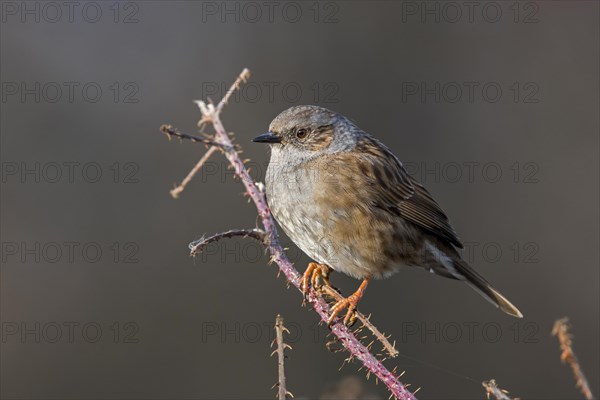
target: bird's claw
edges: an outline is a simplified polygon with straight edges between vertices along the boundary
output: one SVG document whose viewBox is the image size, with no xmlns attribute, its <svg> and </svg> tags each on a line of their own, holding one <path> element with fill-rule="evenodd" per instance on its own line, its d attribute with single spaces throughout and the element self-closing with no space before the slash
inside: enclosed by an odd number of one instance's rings
<svg viewBox="0 0 600 400">
<path fill-rule="evenodd" d="M 324 285 L 338 292 L 340 291 L 332 287 L 329 281 L 329 275 L 332 269 L 324 264 L 319 264 L 311 261 L 304 273 L 302 279 L 303 306 L 307 302 L 311 286 L 315 290 L 320 290 Z M 361 298 L 370 278 L 366 278 L 362 283 L 355 293 L 346 298 L 341 299 L 334 304 L 331 310 L 331 314 L 328 320 L 328 325 L 331 326 L 338 315 L 347 307 L 347 311 L 343 320 L 344 324 L 350 327 L 356 322 L 356 308 L 358 303 Z"/>
<path fill-rule="evenodd" d="M 336 317 L 340 314 L 343 309 L 347 308 L 347 311 L 343 320 L 344 324 L 349 327 L 353 326 L 356 321 L 356 308 L 360 297 L 354 294 L 346 298 L 342 299 L 335 303 L 331 310 L 331 314 L 328 320 L 328 326 L 332 325 Z"/>
<path fill-rule="evenodd" d="M 331 286 L 329 282 L 329 274 L 331 270 L 327 265 L 311 262 L 304 273 L 302 278 L 302 282 L 303 304 L 304 305 L 308 299 L 311 285 L 314 290 L 318 289 L 323 285 Z"/>
<path fill-rule="evenodd" d="M 344 298 L 335 303 L 331 310 L 331 314 L 328 320 L 328 325 L 331 326 L 336 318 L 344 308 L 348 308 L 345 316 L 343 322 L 346 326 L 351 327 L 356 321 L 356 308 L 359 301 L 362 297 L 365 290 L 371 278 L 367 276 L 363 281 L 357 290 L 351 295 L 347 298 Z"/>
</svg>

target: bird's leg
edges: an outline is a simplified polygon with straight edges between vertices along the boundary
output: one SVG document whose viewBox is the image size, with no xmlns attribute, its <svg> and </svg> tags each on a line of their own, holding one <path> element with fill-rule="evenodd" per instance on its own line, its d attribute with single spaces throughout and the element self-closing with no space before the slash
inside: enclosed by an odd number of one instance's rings
<svg viewBox="0 0 600 400">
<path fill-rule="evenodd" d="M 309 284 L 311 280 L 311 278 L 316 268 L 317 268 L 318 264 L 314 262 L 310 262 L 307 267 L 303 275 L 302 280 L 302 291 L 304 298 L 305 302 L 307 298 L 309 290 Z"/>
<path fill-rule="evenodd" d="M 348 308 L 344 320 L 344 324 L 351 326 L 355 322 L 356 318 L 355 312 L 357 304 L 362 297 L 371 278 L 372 277 L 366 277 L 363 281 L 357 290 L 350 296 L 339 301 L 333 306 L 331 310 L 331 314 L 328 321 L 328 325 L 331 325 L 336 317 L 337 317 L 344 308 Z"/>
<path fill-rule="evenodd" d="M 319 264 L 314 262 L 310 262 L 306 270 L 303 275 L 302 280 L 302 290 L 305 299 L 307 299 L 310 283 L 315 290 L 319 286 L 318 283 L 319 277 L 323 283 L 330 286 L 329 281 L 329 273 L 331 272 L 331 268 L 324 264 Z"/>
</svg>

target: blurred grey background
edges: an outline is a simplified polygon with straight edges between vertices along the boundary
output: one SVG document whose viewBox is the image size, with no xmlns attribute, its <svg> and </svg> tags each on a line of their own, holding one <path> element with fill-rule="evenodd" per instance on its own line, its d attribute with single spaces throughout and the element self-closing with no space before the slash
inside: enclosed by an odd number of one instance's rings
<svg viewBox="0 0 600 400">
<path fill-rule="evenodd" d="M 523 321 L 508 318 L 462 284 L 410 269 L 370 286 L 360 307 L 380 329 L 392 335 L 402 356 L 385 363 L 407 372 L 403 377 L 422 398 L 484 399 L 481 380 L 494 378 L 514 396 L 531 399 L 579 399 L 570 370 L 559 362 L 558 343 L 549 333 L 556 317 L 571 317 L 576 350 L 595 394 L 599 394 L 599 38 L 599 5 L 597 1 L 473 2 L 350 1 L 344 2 L 213 2 L 191 1 L 23 2 L 1 1 L 1 244 L 1 396 L 8 399 L 244 399 L 273 398 L 277 360 L 269 357 L 274 317 L 282 313 L 291 331 L 287 365 L 288 387 L 298 398 L 341 397 L 335 388 L 349 376 L 358 376 L 368 397 L 387 398 L 385 388 L 365 379 L 354 363 L 339 370 L 345 355 L 326 351 L 327 331 L 301 303 L 300 293 L 288 289 L 258 245 L 247 240 L 222 241 L 196 260 L 189 258 L 187 244 L 204 234 L 256 225 L 256 212 L 218 154 L 176 201 L 168 194 L 206 151 L 202 145 L 167 140 L 157 129 L 166 122 L 193 134 L 200 114 L 192 100 L 209 97 L 217 101 L 244 66 L 252 70 L 251 80 L 224 110 L 223 121 L 252 161 L 254 177 L 263 178 L 269 149 L 251 142 L 283 108 L 300 104 L 318 104 L 343 113 L 390 146 L 442 205 L 468 249 L 464 255 L 525 313 Z M 359 282 L 336 274 L 332 282 L 348 294 Z M 290 244 L 289 255 L 301 271 L 309 260 Z"/>
</svg>

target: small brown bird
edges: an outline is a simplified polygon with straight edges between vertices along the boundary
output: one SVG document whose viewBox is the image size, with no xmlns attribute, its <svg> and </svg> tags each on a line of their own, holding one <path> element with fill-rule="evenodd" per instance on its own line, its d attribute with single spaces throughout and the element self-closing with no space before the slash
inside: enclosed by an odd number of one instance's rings
<svg viewBox="0 0 600 400">
<path fill-rule="evenodd" d="M 522 313 L 462 259 L 456 249 L 463 247 L 444 212 L 425 188 L 408 175 L 400 160 L 382 143 L 359 128 L 347 118 L 330 110 L 315 106 L 297 106 L 285 110 L 271 122 L 268 133 L 255 137 L 254 142 L 270 143 L 271 156 L 266 175 L 266 190 L 269 206 L 275 218 L 295 244 L 317 263 L 310 263 L 303 277 L 303 289 L 306 294 L 311 283 L 315 287 L 320 280 L 327 284 L 331 269 L 364 280 L 356 292 L 333 306 L 330 324 L 344 308 L 348 308 L 344 323 L 353 323 L 356 307 L 370 279 L 387 277 L 405 266 L 417 266 L 445 277 L 464 281 L 497 307 L 508 314 L 521 318 Z"/>
</svg>

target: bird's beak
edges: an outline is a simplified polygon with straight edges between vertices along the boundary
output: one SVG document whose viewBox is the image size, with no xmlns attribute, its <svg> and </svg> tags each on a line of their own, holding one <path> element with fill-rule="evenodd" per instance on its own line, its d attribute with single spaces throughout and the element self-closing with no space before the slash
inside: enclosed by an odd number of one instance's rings
<svg viewBox="0 0 600 400">
<path fill-rule="evenodd" d="M 278 136 L 270 132 L 268 132 L 254 138 L 252 142 L 267 143 L 280 143 L 282 139 Z"/>
</svg>

